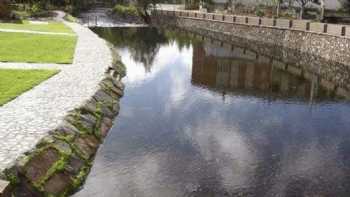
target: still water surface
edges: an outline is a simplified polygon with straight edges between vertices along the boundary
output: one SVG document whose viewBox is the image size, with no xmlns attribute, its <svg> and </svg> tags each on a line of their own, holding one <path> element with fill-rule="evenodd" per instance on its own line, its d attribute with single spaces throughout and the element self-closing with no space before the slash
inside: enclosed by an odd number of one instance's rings
<svg viewBox="0 0 350 197">
<path fill-rule="evenodd" d="M 124 80 L 126 86 L 125 95 L 121 101 L 121 111 L 108 137 L 98 153 L 91 173 L 84 188 L 75 196 L 82 197 L 208 197 L 245 196 L 267 197 L 272 196 L 345 197 L 350 196 L 350 103 L 332 90 L 320 86 L 320 78 L 316 76 L 308 79 L 275 67 L 271 65 L 271 60 L 250 54 L 246 49 L 236 48 L 232 51 L 210 41 L 192 38 L 186 34 L 147 28 L 121 28 L 103 29 L 93 29 L 103 37 L 114 44 L 127 68 L 127 76 Z"/>
</svg>

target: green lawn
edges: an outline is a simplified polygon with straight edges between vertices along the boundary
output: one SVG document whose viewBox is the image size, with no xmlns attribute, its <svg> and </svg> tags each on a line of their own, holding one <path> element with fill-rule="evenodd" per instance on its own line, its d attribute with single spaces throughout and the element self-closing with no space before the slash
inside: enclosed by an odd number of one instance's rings
<svg viewBox="0 0 350 197">
<path fill-rule="evenodd" d="M 49 24 L 31 24 L 27 21 L 22 21 L 22 23 L 0 23 L 0 29 L 7 29 L 24 30 L 37 31 L 46 32 L 65 33 L 74 33 L 71 29 L 62 23 L 60 22 L 49 22 Z"/>
<path fill-rule="evenodd" d="M 59 72 L 55 70 L 32 70 L 10 69 L 0 69 L 0 106 L 10 101 L 18 96 L 24 92 L 32 88 L 37 85 L 41 82 L 45 80 Z"/>
<path fill-rule="evenodd" d="M 0 62 L 20 62 L 43 63 L 60 63 L 65 64 L 72 63 L 74 55 L 77 38 L 76 36 L 56 35 L 48 35 L 36 34 L 4 32 L 0 32 Z"/>
</svg>

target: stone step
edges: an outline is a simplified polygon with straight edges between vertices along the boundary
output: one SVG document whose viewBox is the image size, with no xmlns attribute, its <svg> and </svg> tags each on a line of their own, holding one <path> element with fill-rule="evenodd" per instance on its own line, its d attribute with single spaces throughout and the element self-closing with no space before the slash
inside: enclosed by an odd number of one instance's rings
<svg viewBox="0 0 350 197">
<path fill-rule="evenodd" d="M 0 197 L 6 197 L 10 196 L 10 183 L 8 181 L 0 180 Z"/>
</svg>

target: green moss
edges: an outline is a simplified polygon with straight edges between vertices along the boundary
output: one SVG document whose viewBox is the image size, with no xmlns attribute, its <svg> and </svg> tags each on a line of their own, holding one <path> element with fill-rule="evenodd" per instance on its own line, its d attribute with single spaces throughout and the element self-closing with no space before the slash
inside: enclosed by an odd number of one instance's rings
<svg viewBox="0 0 350 197">
<path fill-rule="evenodd" d="M 54 136 L 54 138 L 64 141 L 68 143 L 72 142 L 75 138 L 75 135 L 67 135 L 57 134 L 52 135 Z"/>
<path fill-rule="evenodd" d="M 90 133 L 91 135 L 91 131 L 89 131 L 89 129 L 84 126 L 83 125 L 81 122 L 81 111 L 77 110 L 76 110 L 70 114 L 70 117 L 73 119 L 67 119 L 69 123 L 70 123 L 82 134 L 88 134 Z"/>
<path fill-rule="evenodd" d="M 79 173 L 75 178 L 73 181 L 73 188 L 77 189 L 78 188 L 83 184 L 90 171 L 91 167 L 91 165 L 89 162 L 86 166 L 82 167 Z"/>
<path fill-rule="evenodd" d="M 124 64 L 120 61 L 119 61 L 115 64 L 118 65 L 116 67 L 116 71 L 122 76 L 120 77 L 125 77 L 126 75 L 126 68 Z"/>
<path fill-rule="evenodd" d="M 38 181 L 32 184 L 38 189 L 38 190 L 44 192 L 44 187 L 45 183 L 49 180 L 50 177 L 56 173 L 61 171 L 64 170 L 64 169 L 67 164 L 69 159 L 69 155 L 66 155 L 62 154 L 60 159 L 56 162 L 51 167 L 47 172 L 45 176 L 43 177 Z"/>
<path fill-rule="evenodd" d="M 11 185 L 15 185 L 20 183 L 20 181 L 17 175 L 14 171 L 8 169 L 7 168 L 4 172 L 6 178 L 10 183 Z"/>
</svg>

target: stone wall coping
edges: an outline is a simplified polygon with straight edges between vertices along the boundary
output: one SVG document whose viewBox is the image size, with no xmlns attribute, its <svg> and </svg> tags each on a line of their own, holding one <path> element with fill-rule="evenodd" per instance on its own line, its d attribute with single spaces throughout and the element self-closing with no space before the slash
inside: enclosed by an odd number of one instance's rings
<svg viewBox="0 0 350 197">
<path fill-rule="evenodd" d="M 345 29 L 345 37 L 350 38 L 350 26 L 346 26 Z"/>
<path fill-rule="evenodd" d="M 190 11 L 179 10 L 175 11 L 167 10 L 159 10 L 162 14 L 170 16 L 180 16 L 176 13 L 182 13 L 180 17 L 187 17 L 194 19 L 205 20 L 209 20 L 217 22 L 229 23 L 243 25 L 249 25 L 280 29 L 308 32 L 308 33 L 321 34 L 345 38 L 350 38 L 350 26 L 337 24 L 331 24 L 325 23 L 313 22 L 309 20 L 287 19 L 259 17 L 239 15 L 209 13 L 194 11 Z M 194 17 L 189 17 L 191 12 L 193 13 L 195 12 L 198 13 L 192 16 Z"/>
</svg>

